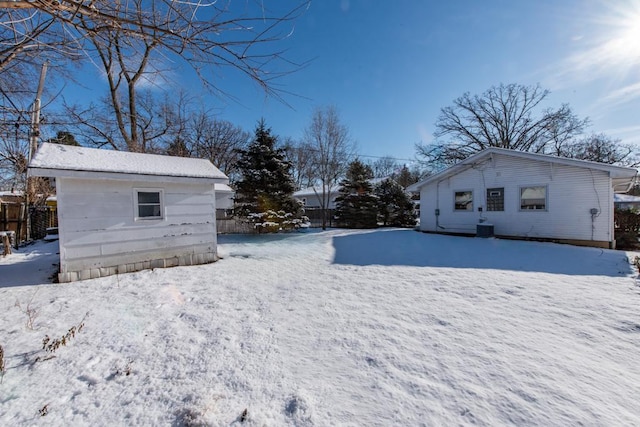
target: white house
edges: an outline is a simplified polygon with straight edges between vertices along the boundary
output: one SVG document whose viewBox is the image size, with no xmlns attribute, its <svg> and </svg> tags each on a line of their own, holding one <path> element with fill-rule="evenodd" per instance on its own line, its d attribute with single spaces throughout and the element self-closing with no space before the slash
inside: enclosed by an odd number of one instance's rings
<svg viewBox="0 0 640 427">
<path fill-rule="evenodd" d="M 323 195 L 322 186 L 316 186 L 302 189 L 293 193 L 294 198 L 302 203 L 304 207 L 312 209 L 317 208 L 321 208 L 322 206 L 321 202 L 323 197 L 328 201 L 326 208 L 329 209 L 336 209 L 336 199 L 339 195 L 340 186 L 326 187 L 327 189 Z"/>
<path fill-rule="evenodd" d="M 215 186 L 216 205 L 216 209 L 221 210 L 225 210 L 234 208 L 234 202 L 235 192 L 229 185 L 221 183 L 216 183 Z"/>
<path fill-rule="evenodd" d="M 95 149 L 43 143 L 28 166 L 31 176 L 56 177 L 60 254 L 60 283 L 152 268 L 209 263 L 217 260 L 216 215 L 215 184 L 227 184 L 228 178 L 207 160 Z"/>
<path fill-rule="evenodd" d="M 487 226 L 492 226 L 494 235 L 507 237 L 541 239 L 601 247 L 614 247 L 614 193 L 629 191 L 637 173 L 636 169 L 573 159 L 495 148 L 488 148 L 449 168 L 409 187 L 410 191 L 419 191 L 421 200 L 420 229 L 425 232 L 476 234 L 480 222 L 483 229 Z"/>
<path fill-rule="evenodd" d="M 293 193 L 293 197 L 302 203 L 305 208 L 320 208 L 323 195 L 322 192 L 322 186 L 315 186 L 302 189 Z M 341 185 L 337 185 L 330 188 L 327 186 L 328 191 L 324 193 L 325 200 L 328 200 L 327 209 L 336 209 L 336 198 L 340 195 Z M 368 181 L 375 187 L 375 186 L 381 182 L 390 178 L 388 177 L 381 178 L 375 178 Z"/>
</svg>

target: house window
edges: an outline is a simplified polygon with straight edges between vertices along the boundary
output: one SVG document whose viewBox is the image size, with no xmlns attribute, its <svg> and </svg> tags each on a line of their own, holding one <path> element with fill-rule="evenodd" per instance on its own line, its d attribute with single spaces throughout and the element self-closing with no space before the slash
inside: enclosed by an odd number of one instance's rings
<svg viewBox="0 0 640 427">
<path fill-rule="evenodd" d="M 163 219 L 163 195 L 161 190 L 150 190 L 146 189 L 144 190 L 136 190 L 135 201 L 136 207 L 137 219 Z"/>
<path fill-rule="evenodd" d="M 455 193 L 455 200 L 454 211 L 473 211 L 473 191 L 459 191 Z"/>
<path fill-rule="evenodd" d="M 526 187 L 520 187 L 520 210 L 547 210 L 547 186 L 528 186 Z"/>
<path fill-rule="evenodd" d="M 504 188 L 488 188 L 486 195 L 486 205 L 487 211 L 504 211 Z"/>
</svg>

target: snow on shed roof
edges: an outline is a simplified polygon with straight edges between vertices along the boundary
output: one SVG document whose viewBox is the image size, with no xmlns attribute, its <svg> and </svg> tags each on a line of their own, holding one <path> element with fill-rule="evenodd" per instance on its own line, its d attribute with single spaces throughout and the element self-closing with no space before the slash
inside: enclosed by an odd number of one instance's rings
<svg viewBox="0 0 640 427">
<path fill-rule="evenodd" d="M 29 165 L 30 171 L 37 175 L 44 175 L 37 169 L 49 171 L 98 172 L 117 174 L 149 175 L 156 176 L 213 179 L 223 182 L 228 182 L 228 178 L 208 160 L 141 153 L 128 152 L 72 146 L 48 143 L 43 143 L 34 156 Z"/>
</svg>

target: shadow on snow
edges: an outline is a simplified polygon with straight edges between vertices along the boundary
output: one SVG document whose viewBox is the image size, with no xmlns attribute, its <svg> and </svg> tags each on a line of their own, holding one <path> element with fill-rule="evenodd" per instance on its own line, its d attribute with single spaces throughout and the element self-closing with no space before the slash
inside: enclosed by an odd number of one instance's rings
<svg viewBox="0 0 640 427">
<path fill-rule="evenodd" d="M 492 238 L 488 239 L 428 234 L 407 230 L 390 229 L 367 232 L 357 232 L 333 237 L 333 244 L 335 251 L 334 264 L 340 264 L 366 266 L 370 265 L 490 269 L 574 275 L 599 275 L 619 277 L 631 274 L 632 270 L 625 253 L 618 251 L 541 242 L 504 240 Z"/>
</svg>

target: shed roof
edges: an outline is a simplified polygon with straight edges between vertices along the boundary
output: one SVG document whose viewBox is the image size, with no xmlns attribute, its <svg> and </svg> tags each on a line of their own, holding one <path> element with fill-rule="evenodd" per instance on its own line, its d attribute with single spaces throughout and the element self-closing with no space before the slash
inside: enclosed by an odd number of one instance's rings
<svg viewBox="0 0 640 427">
<path fill-rule="evenodd" d="M 222 183 L 228 182 L 228 178 L 208 160 L 141 153 L 128 152 L 72 146 L 49 143 L 43 143 L 37 151 L 29 165 L 29 169 L 32 174 L 38 176 L 83 176 L 87 173 L 103 173 L 105 177 L 117 179 L 117 175 L 139 175 L 146 176 L 207 179 Z"/>
<path fill-rule="evenodd" d="M 432 175 L 421 181 L 408 187 L 406 191 L 419 192 L 420 188 L 432 182 L 438 181 L 458 173 L 489 158 L 493 155 L 501 155 L 522 158 L 537 161 L 603 171 L 608 172 L 613 180 L 614 187 L 621 187 L 618 191 L 626 192 L 633 181 L 638 172 L 636 169 L 628 167 L 618 166 L 602 163 L 535 153 L 525 152 L 494 147 L 491 147 L 477 153 L 454 165 L 436 174 Z"/>
</svg>

